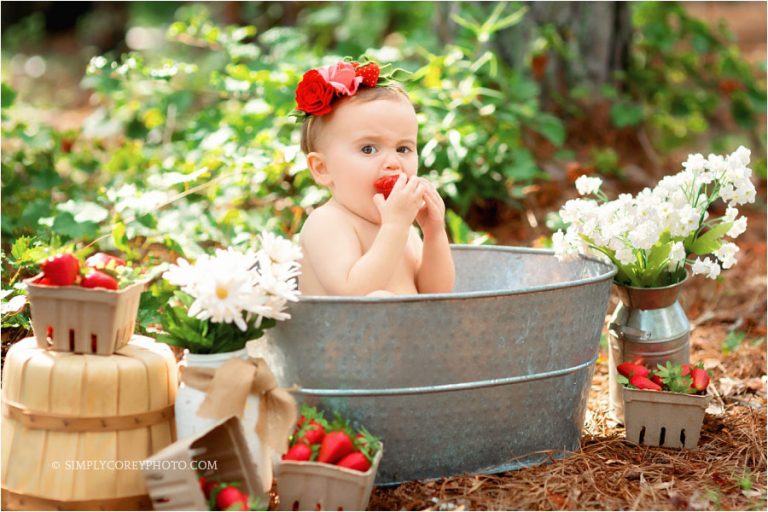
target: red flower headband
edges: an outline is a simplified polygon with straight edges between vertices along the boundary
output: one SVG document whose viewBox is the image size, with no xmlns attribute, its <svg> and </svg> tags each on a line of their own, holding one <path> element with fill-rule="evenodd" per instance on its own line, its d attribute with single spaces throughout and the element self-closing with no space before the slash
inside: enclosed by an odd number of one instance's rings
<svg viewBox="0 0 768 512">
<path fill-rule="evenodd" d="M 411 73 L 401 69 L 388 70 L 389 64 L 380 67 L 377 63 L 364 57 L 358 62 L 348 57 L 332 65 L 307 71 L 298 85 L 295 94 L 297 106 L 291 115 L 297 117 L 297 121 L 303 121 L 308 115 L 321 116 L 327 114 L 332 111 L 332 104 L 337 98 L 356 95 L 360 87 L 370 87 L 385 86 L 395 81 L 395 74 L 405 78 Z"/>
</svg>

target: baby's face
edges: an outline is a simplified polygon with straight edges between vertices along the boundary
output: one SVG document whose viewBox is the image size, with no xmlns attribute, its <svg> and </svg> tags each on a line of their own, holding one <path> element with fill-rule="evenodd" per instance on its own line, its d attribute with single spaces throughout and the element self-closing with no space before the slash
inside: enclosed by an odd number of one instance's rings
<svg viewBox="0 0 768 512">
<path fill-rule="evenodd" d="M 405 97 L 388 97 L 369 101 L 342 101 L 334 108 L 333 117 L 319 135 L 318 148 L 327 171 L 334 200 L 352 212 L 374 223 L 380 222 L 379 214 L 373 202 L 373 197 L 376 193 L 374 182 L 382 176 L 401 173 L 411 176 L 416 175 L 418 167 L 417 140 L 418 124 L 414 108 Z"/>
</svg>

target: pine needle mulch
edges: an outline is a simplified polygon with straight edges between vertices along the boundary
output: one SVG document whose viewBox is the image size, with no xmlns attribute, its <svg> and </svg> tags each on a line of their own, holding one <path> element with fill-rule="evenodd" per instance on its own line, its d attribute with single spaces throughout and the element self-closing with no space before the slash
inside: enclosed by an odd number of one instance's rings
<svg viewBox="0 0 768 512">
<path fill-rule="evenodd" d="M 761 387 L 755 395 L 748 391 L 756 383 L 745 380 L 742 387 L 735 386 L 730 389 L 733 395 L 713 399 L 715 413 L 720 406 L 722 414 L 707 414 L 697 450 L 685 450 L 643 447 L 625 442 L 623 430 L 606 417 L 608 405 L 607 398 L 607 369 L 604 364 L 597 368 L 581 449 L 568 457 L 538 466 L 497 475 L 466 476 L 403 484 L 395 488 L 376 488 L 369 504 L 371 510 L 715 510 L 766 510 L 766 435 L 765 382 L 760 377 Z M 743 348 L 735 357 L 743 365 L 751 361 L 755 367 L 765 368 L 765 346 Z"/>
<path fill-rule="evenodd" d="M 608 418 L 608 369 L 605 354 L 601 354 L 595 369 L 580 450 L 563 459 L 553 459 L 550 463 L 497 475 L 458 476 L 431 481 L 408 482 L 393 488 L 376 488 L 368 506 L 372 510 L 766 510 L 767 465 L 766 418 L 766 279 L 765 220 L 760 218 L 754 238 L 744 245 L 739 264 L 722 283 L 697 279 L 687 284 L 681 299 L 692 324 L 691 361 L 703 363 L 714 375 L 709 390 L 714 396 L 707 411 L 698 447 L 694 451 L 636 446 L 624 440 L 624 428 Z M 613 297 L 610 312 L 616 303 Z M 740 340 L 739 333 L 747 334 Z"/>
</svg>

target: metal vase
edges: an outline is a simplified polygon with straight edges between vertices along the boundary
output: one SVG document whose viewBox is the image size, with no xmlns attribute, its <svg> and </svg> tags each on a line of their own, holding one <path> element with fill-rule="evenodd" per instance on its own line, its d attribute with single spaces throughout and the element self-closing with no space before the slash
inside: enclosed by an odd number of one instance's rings
<svg viewBox="0 0 768 512">
<path fill-rule="evenodd" d="M 668 361 L 675 363 L 689 363 L 689 336 L 691 328 L 686 313 L 678 301 L 680 291 L 687 278 L 686 274 L 686 279 L 673 285 L 656 288 L 640 288 L 614 284 L 620 300 L 609 322 L 609 371 L 610 415 L 619 422 L 624 423 L 624 408 L 622 385 L 618 383 L 616 366 L 624 362 L 631 362 L 641 358 L 645 365 L 653 369 L 658 363 L 663 364 Z"/>
</svg>

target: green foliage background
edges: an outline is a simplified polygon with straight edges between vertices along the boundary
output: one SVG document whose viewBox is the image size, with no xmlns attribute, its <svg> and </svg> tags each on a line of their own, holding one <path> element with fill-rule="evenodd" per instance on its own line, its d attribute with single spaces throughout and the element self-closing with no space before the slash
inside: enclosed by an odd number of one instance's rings
<svg viewBox="0 0 768 512">
<path fill-rule="evenodd" d="M 293 91 L 304 71 L 363 53 L 413 72 L 413 80 L 406 85 L 419 115 L 421 172 L 435 182 L 448 205 L 448 228 L 454 243 L 488 243 L 490 237 L 473 231 L 464 220 L 477 202 L 495 201 L 516 209 L 532 184 L 550 179 L 534 149 L 544 144 L 553 160 L 568 158 L 567 122 L 587 111 L 561 108 L 563 104 L 582 106 L 595 99 L 577 85 L 559 104 L 544 103 L 541 83 L 531 70 L 530 59 L 546 51 L 554 56 L 562 37 L 546 24 L 525 49 L 525 66 L 514 67 L 502 62 L 492 44 L 500 31 L 515 29 L 528 13 L 519 3 L 498 3 L 491 10 L 463 2 L 452 19 L 458 28 L 453 43 L 441 46 L 431 24 L 437 8 L 430 2 L 384 3 L 319 3 L 302 7 L 294 24 L 281 24 L 286 4 L 244 3 L 243 18 L 258 20 L 254 26 L 224 25 L 206 4 L 177 5 L 137 3 L 131 13 L 131 24 L 161 27 L 166 41 L 152 49 L 91 57 L 80 86 L 90 92 L 94 109 L 80 129 L 62 131 L 35 113 L 41 108 L 2 80 L 2 181 L 3 289 L 13 289 L 4 302 L 23 292 L 18 280 L 35 272 L 39 258 L 66 245 L 117 251 L 146 267 L 181 255 L 192 258 L 216 246 L 251 246 L 262 229 L 294 237 L 310 209 L 326 200 L 329 193 L 313 183 L 298 147 L 299 129 L 287 115 L 294 107 Z M 687 15 L 677 3 L 633 3 L 634 34 L 629 68 L 602 89 L 602 98 L 611 102 L 611 121 L 615 129 L 647 128 L 656 149 L 662 153 L 693 143 L 712 131 L 725 106 L 737 128 L 707 139 L 713 149 L 730 149 L 740 142 L 752 147 L 758 173 L 765 177 L 765 80 L 739 54 L 726 27 L 715 30 Z M 39 18 L 34 16 L 4 32 L 4 78 L 7 56 L 22 51 L 25 42 L 43 40 Z M 598 172 L 613 173 L 619 168 L 618 155 L 612 148 L 594 148 L 591 159 Z M 144 295 L 142 325 L 149 325 L 168 294 L 155 289 Z M 25 311 L 3 314 L 3 326 L 27 326 Z"/>
</svg>

